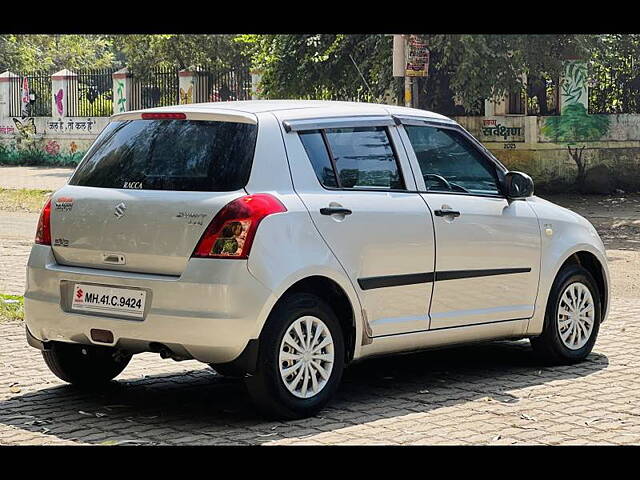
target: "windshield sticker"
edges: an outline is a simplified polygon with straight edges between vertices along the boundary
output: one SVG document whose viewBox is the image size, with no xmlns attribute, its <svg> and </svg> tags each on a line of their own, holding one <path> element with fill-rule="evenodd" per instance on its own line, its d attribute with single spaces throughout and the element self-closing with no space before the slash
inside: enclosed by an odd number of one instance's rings
<svg viewBox="0 0 640 480">
<path fill-rule="evenodd" d="M 126 189 L 142 189 L 143 187 L 143 183 L 141 182 L 124 182 L 123 188 Z"/>
</svg>

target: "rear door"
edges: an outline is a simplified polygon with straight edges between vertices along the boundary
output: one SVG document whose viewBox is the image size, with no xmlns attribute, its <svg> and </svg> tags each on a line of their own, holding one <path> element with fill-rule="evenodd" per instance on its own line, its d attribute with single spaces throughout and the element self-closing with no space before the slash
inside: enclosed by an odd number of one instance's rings
<svg viewBox="0 0 640 480">
<path fill-rule="evenodd" d="M 431 216 L 424 202 L 415 191 L 415 184 L 395 127 L 389 119 L 378 121 L 355 120 L 334 125 L 330 122 L 304 125 L 284 135 L 292 171 L 295 189 L 307 207 L 314 223 L 332 251 L 343 266 L 359 294 L 373 337 L 426 330 L 429 322 L 428 313 L 432 287 L 430 282 L 434 260 L 434 240 Z"/>
<path fill-rule="evenodd" d="M 67 186 L 57 192 L 52 201 L 51 219 L 53 251 L 58 263 L 68 265 L 157 274 L 181 275 L 200 237 L 216 213 L 230 201 L 245 194 L 243 188 L 249 179 L 257 133 L 257 124 L 235 122 L 190 120 L 185 119 L 140 119 L 111 122 L 101 134 L 74 173 Z"/>
<path fill-rule="evenodd" d="M 431 329 L 437 329 L 529 318 L 533 315 L 538 286 L 541 242 L 538 221 L 530 205 L 525 201 L 508 201 L 500 192 L 498 166 L 458 127 L 445 125 L 441 126 L 410 122 L 404 125 L 403 137 L 416 172 L 416 179 L 422 196 L 433 212 L 436 240 L 435 282 L 431 310 Z"/>
</svg>

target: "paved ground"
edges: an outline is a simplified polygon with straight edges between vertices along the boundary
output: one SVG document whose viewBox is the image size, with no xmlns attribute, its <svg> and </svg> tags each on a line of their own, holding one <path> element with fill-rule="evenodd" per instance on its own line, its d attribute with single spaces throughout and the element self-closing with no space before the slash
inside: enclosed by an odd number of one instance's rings
<svg viewBox="0 0 640 480">
<path fill-rule="evenodd" d="M 0 444 L 472 444 L 640 444 L 640 309 L 638 233 L 640 210 L 634 201 L 596 200 L 564 197 L 553 199 L 586 215 L 595 223 L 607 245 L 614 286 L 613 309 L 588 360 L 576 366 L 544 367 L 535 360 L 527 342 L 503 342 L 371 360 L 348 368 L 336 400 L 316 418 L 290 422 L 268 422 L 257 416 L 241 382 L 221 378 L 205 366 L 193 361 L 177 363 L 152 354 L 137 355 L 122 375 L 105 390 L 93 393 L 78 391 L 57 380 L 44 365 L 39 353 L 25 344 L 23 324 L 16 322 L 0 323 Z M 24 289 L 24 268 L 38 215 L 0 212 L 0 293 L 22 293 Z"/>
<path fill-rule="evenodd" d="M 73 173 L 73 169 L 67 168 L 31 167 L 0 167 L 1 174 L 0 177 L 0 188 L 23 189 L 57 190 L 65 184 L 69 176 Z"/>
<path fill-rule="evenodd" d="M 267 422 L 256 415 L 241 382 L 222 379 L 196 362 L 176 363 L 151 354 L 137 356 L 115 384 L 98 393 L 83 393 L 63 384 L 47 371 L 38 352 L 25 344 L 22 324 L 6 322 L 0 329 L 0 444 L 118 444 L 122 443 L 175 444 L 640 444 L 640 326 L 637 320 L 640 310 L 638 302 L 617 302 L 589 360 L 574 366 L 540 367 L 526 342 L 504 342 L 372 360 L 348 368 L 336 400 L 316 418 L 287 422 Z"/>
</svg>

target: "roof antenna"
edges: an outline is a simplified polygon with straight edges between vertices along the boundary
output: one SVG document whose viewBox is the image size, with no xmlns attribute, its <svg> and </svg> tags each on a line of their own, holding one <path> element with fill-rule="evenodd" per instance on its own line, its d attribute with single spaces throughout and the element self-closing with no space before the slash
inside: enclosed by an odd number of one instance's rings
<svg viewBox="0 0 640 480">
<path fill-rule="evenodd" d="M 370 95 L 374 98 L 380 103 L 380 99 L 374 95 L 365 78 L 362 74 L 358 66 L 353 58 L 351 54 L 349 54 L 349 57 L 354 65 L 357 71 L 361 77 L 365 85 L 369 91 Z"/>
</svg>

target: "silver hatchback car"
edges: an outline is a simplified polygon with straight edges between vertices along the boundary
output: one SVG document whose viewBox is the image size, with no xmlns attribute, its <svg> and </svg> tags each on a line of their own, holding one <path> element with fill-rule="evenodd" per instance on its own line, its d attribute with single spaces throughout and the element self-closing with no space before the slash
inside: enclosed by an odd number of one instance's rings
<svg viewBox="0 0 640 480">
<path fill-rule="evenodd" d="M 270 417 L 297 418 L 315 414 L 330 400 L 348 363 L 377 355 L 486 340 L 530 338 L 532 346 L 549 362 L 568 363 L 583 360 L 590 352 L 609 307 L 609 277 L 604 246 L 592 225 L 575 213 L 533 196 L 533 183 L 526 174 L 510 171 L 455 121 L 431 112 L 385 105 L 313 101 L 248 101 L 163 107 L 114 115 L 63 188 L 54 193 L 43 209 L 28 264 L 25 312 L 28 344 L 40 349 L 51 371 L 66 382 L 90 387 L 109 381 L 122 372 L 134 354 L 151 351 L 175 360 L 194 359 L 211 365 L 219 374 L 243 377 L 257 406 Z"/>
</svg>

